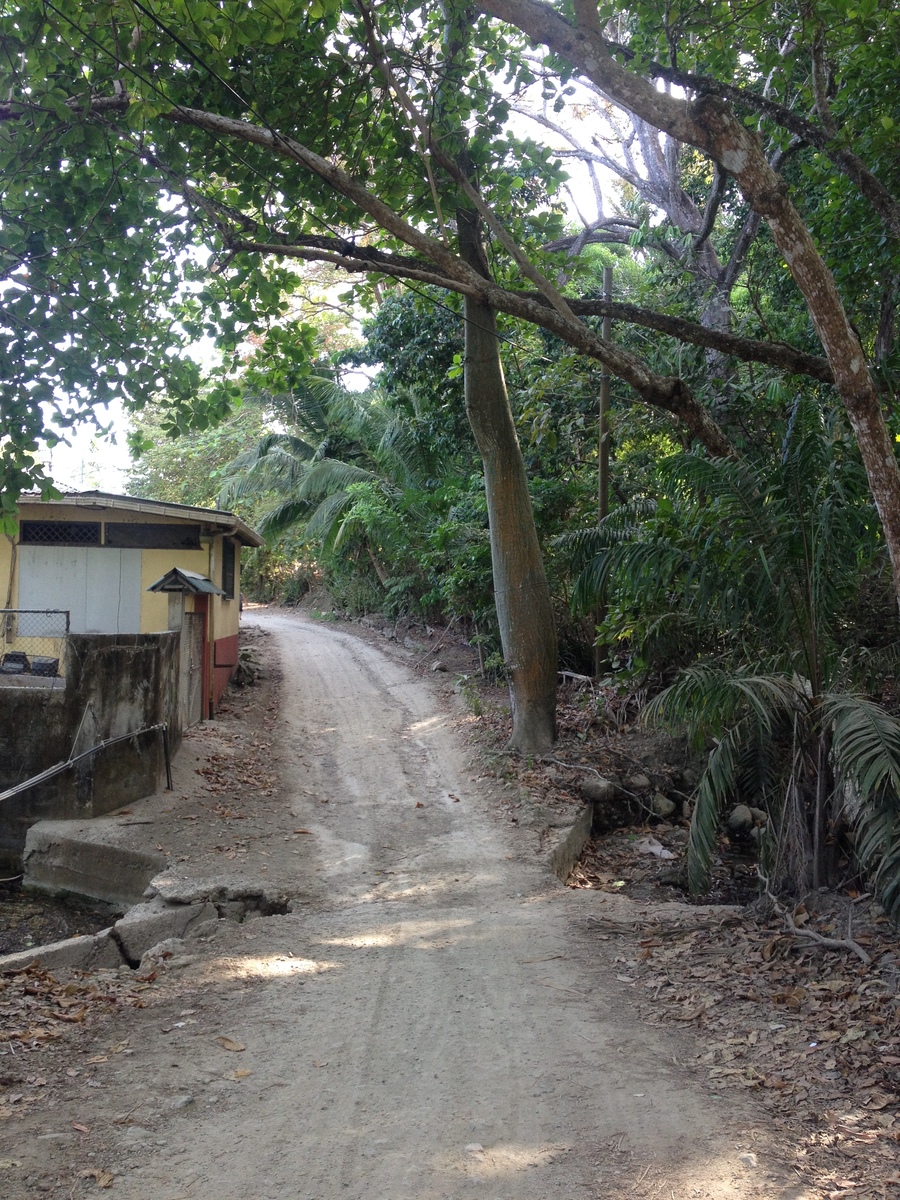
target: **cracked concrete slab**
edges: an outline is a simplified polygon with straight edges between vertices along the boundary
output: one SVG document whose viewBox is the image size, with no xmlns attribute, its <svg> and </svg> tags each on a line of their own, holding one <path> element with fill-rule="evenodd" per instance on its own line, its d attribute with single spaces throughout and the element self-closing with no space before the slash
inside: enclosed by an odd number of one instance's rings
<svg viewBox="0 0 900 1200">
<path fill-rule="evenodd" d="M 134 848 L 127 843 L 130 831 L 127 823 L 116 819 L 95 818 L 83 821 L 58 820 L 37 822 L 28 832 L 23 859 L 24 887 L 57 895 L 74 894 L 89 897 L 125 907 L 140 901 L 150 879 L 167 865 L 165 854 Z"/>
<path fill-rule="evenodd" d="M 83 935 L 29 949 L 0 957 L 0 973 L 13 972 L 24 969 L 38 962 L 45 968 L 54 970 L 67 969 L 90 970 L 123 966 L 123 958 L 118 945 L 112 936 L 112 929 L 106 929 L 92 935 Z"/>
<path fill-rule="evenodd" d="M 118 941 L 125 959 L 131 963 L 137 963 L 148 948 L 169 938 L 185 938 L 198 926 L 219 918 L 215 905 L 208 903 L 184 904 L 168 904 L 159 897 L 131 908 L 114 926 L 112 936 Z"/>
<path fill-rule="evenodd" d="M 236 880 L 223 875 L 205 878 L 194 875 L 180 874 L 171 870 L 165 870 L 151 879 L 145 895 L 149 897 L 158 896 L 169 904 L 181 905 L 210 902 L 219 907 L 232 905 L 234 910 L 226 915 L 237 915 L 239 908 L 243 913 L 254 910 L 268 914 L 285 912 L 290 898 L 287 892 L 277 887 L 273 887 L 263 880 Z"/>
</svg>

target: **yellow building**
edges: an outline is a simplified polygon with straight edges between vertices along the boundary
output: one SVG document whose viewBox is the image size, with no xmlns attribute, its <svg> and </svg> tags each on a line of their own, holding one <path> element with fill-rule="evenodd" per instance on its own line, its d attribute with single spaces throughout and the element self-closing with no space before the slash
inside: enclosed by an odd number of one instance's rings
<svg viewBox="0 0 900 1200">
<path fill-rule="evenodd" d="M 18 687 L 64 686 L 62 639 L 66 634 L 147 634 L 173 630 L 182 632 L 182 686 L 184 724 L 211 715 L 237 665 L 240 600 L 240 548 L 263 545 L 262 539 L 233 513 L 92 491 L 67 494 L 53 502 L 25 495 L 20 502 L 18 537 L 0 539 L 0 685 Z"/>
</svg>

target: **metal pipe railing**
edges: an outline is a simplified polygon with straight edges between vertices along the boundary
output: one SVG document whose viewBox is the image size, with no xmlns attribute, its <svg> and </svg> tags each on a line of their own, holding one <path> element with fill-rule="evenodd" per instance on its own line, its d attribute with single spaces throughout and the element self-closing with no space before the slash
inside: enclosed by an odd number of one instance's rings
<svg viewBox="0 0 900 1200">
<path fill-rule="evenodd" d="M 162 732 L 163 749 L 166 775 L 166 790 L 173 790 L 169 736 L 167 723 L 160 723 L 102 741 L 89 749 L 71 757 L 64 762 L 57 764 L 16 786 L 0 793 L 0 803 L 52 778 L 102 750 L 146 733 Z"/>
</svg>

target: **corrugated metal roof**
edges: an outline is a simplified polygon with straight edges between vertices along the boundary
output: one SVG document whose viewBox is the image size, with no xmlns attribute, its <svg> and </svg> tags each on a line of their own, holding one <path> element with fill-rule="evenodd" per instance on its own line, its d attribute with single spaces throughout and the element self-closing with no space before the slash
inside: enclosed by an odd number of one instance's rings
<svg viewBox="0 0 900 1200">
<path fill-rule="evenodd" d="M 264 545 L 264 539 L 233 513 L 222 510 L 205 508 L 135 497 L 124 496 L 93 490 L 89 491 L 63 493 L 61 499 L 44 501 L 34 493 L 23 494 L 19 503 L 30 507 L 51 504 L 93 510 L 110 508 L 133 512 L 163 515 L 178 519 L 204 523 L 232 536 L 244 545 L 256 547 Z"/>
<path fill-rule="evenodd" d="M 175 567 L 148 587 L 146 591 L 157 592 L 186 592 L 192 594 L 211 594 L 224 596 L 225 592 L 206 577 L 194 572 Z"/>
</svg>

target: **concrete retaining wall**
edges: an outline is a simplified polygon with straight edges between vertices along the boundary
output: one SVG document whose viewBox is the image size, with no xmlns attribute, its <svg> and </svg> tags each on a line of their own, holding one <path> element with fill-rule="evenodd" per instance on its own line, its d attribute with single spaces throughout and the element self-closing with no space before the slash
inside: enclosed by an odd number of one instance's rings
<svg viewBox="0 0 900 1200">
<path fill-rule="evenodd" d="M 129 844 L 129 829 L 113 818 L 80 821 L 58 820 L 37 822 L 29 829 L 23 856 L 24 884 L 27 888 L 61 896 L 72 895 L 88 897 L 126 908 L 140 902 L 151 879 L 167 866 L 165 854 L 134 849 Z"/>
<path fill-rule="evenodd" d="M 64 665 L 65 688 L 48 690 L 0 688 L 0 792 L 68 758 L 74 749 L 85 750 L 103 740 L 160 722 L 168 722 L 173 753 L 180 739 L 181 728 L 178 702 L 179 636 L 177 632 L 134 635 L 70 635 Z M 29 826 L 43 819 L 95 817 L 156 790 L 164 767 L 161 734 L 156 733 L 112 746 L 55 778 L 3 802 L 0 808 L 0 868 L 17 871 Z"/>
</svg>

